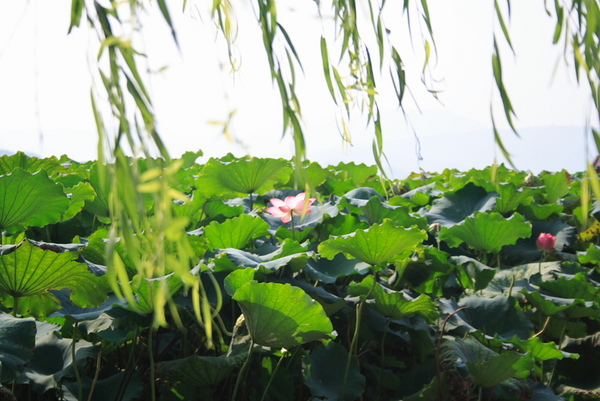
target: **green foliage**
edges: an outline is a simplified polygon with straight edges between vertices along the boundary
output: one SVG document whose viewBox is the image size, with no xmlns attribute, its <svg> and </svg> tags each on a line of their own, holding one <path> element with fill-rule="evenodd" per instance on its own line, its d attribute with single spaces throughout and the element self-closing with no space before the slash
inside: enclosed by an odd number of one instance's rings
<svg viewBox="0 0 600 401">
<path fill-rule="evenodd" d="M 354 233 L 349 235 L 330 239 L 322 242 L 319 246 L 319 251 L 322 256 L 331 259 L 341 252 L 348 254 L 372 266 L 376 266 L 388 261 L 393 258 L 414 251 L 417 245 L 425 239 L 425 233 L 415 228 L 409 228 L 407 229 L 395 226 L 391 220 L 386 220 L 381 224 L 376 224 L 365 230 L 358 230 Z"/>
<path fill-rule="evenodd" d="M 254 343 L 273 348 L 288 348 L 319 339 L 331 337 L 333 328 L 322 307 L 312 299 L 300 288 L 274 283 L 266 283 L 248 282 L 236 291 L 233 297 L 239 304 L 243 312 L 246 324 Z"/>
<path fill-rule="evenodd" d="M 97 277 L 89 271 L 87 264 L 76 261 L 79 256 L 77 252 L 56 250 L 51 244 L 34 244 L 28 240 L 24 240 L 0 256 L 0 291 L 6 304 L 12 306 L 19 314 L 39 317 L 46 316 L 60 308 L 58 300 L 50 291 L 70 288 L 72 301 L 81 306 L 97 306 L 106 299 L 107 286 L 104 277 Z"/>
<path fill-rule="evenodd" d="M 194 164 L 194 153 L 161 169 L 159 160 L 124 158 L 115 165 L 75 165 L 52 177 L 17 169 L 0 178 L 19 176 L 22 189 L 42 184 L 66 199 L 61 213 L 38 211 L 41 226 L 31 226 L 18 235 L 5 232 L 0 250 L 0 314 L 2 381 L 5 386 L 14 380 L 14 396 L 36 400 L 49 399 L 58 393 L 65 400 L 146 399 L 169 401 L 185 398 L 218 400 L 276 398 L 296 400 L 318 397 L 333 399 L 458 399 L 458 388 L 464 396 L 505 401 L 522 398 L 558 400 L 557 394 L 596 393 L 598 377 L 581 363 L 593 366 L 597 351 L 594 343 L 600 320 L 597 232 L 580 224 L 581 209 L 569 215 L 582 192 L 577 178 L 566 182 L 561 175 L 544 177 L 552 188 L 520 189 L 515 185 L 524 175 L 499 167 L 497 175 L 505 181 L 492 183 L 490 170 L 445 173 L 388 185 L 392 192 L 404 186 L 409 191 L 399 196 L 386 192 L 369 170 L 352 165 L 348 169 L 365 173 L 351 187 L 342 166 L 324 168 L 310 163 L 312 183 L 321 182 L 309 214 L 287 225 L 265 212 L 269 198 L 298 194 L 291 169 L 253 195 L 218 184 L 197 188 L 204 166 Z M 133 186 L 134 203 L 115 206 L 114 186 L 104 184 L 109 171 L 119 171 L 121 190 Z M 557 236 L 555 252 L 543 255 L 534 244 L 541 232 Z M 557 195 L 555 216 L 520 212 L 546 206 Z M 229 156 L 208 162 L 223 169 L 239 160 Z M 587 207 L 588 219 L 595 219 L 596 209 Z M 124 167 L 141 170 L 138 179 Z M 71 243 L 54 240 L 71 236 Z"/>
<path fill-rule="evenodd" d="M 0 316 L 0 360 L 2 368 L 1 375 L 2 382 L 10 382 L 21 373 L 32 356 L 35 345 L 36 325 L 34 319 L 18 319 L 2 313 Z"/>
<path fill-rule="evenodd" d="M 205 165 L 197 182 L 198 187 L 202 189 L 203 193 L 207 193 L 215 196 L 219 196 L 225 194 L 240 195 L 257 194 L 261 195 L 272 189 L 276 184 L 288 181 L 292 171 L 288 162 L 282 159 L 266 159 L 252 158 L 250 159 L 238 159 L 230 162 L 224 163 L 217 160 L 211 160 Z"/>
<path fill-rule="evenodd" d="M 45 171 L 41 171 L 32 174 L 17 167 L 9 173 L 0 177 L 0 198 L 3 202 L 0 206 L 0 229 L 4 231 L 10 230 L 15 231 L 30 226 L 44 227 L 49 224 L 58 222 L 69 207 L 69 201 L 60 185 L 49 179 Z"/>
<path fill-rule="evenodd" d="M 446 241 L 450 247 L 457 247 L 463 242 L 467 243 L 473 249 L 484 252 L 489 252 L 498 253 L 504 246 L 515 244 L 517 239 L 531 236 L 531 224 L 525 221 L 521 215 L 515 213 L 508 220 L 498 213 L 476 213 L 475 215 L 464 220 L 461 224 L 457 224 L 449 228 L 443 227 L 440 233 L 440 240 Z"/>
<path fill-rule="evenodd" d="M 344 401 L 354 400 L 363 393 L 366 385 L 366 377 L 361 374 L 357 361 L 353 357 L 349 373 L 345 380 L 350 384 L 344 389 L 344 367 L 347 360 L 350 357 L 344 347 L 334 342 L 331 342 L 325 345 L 319 345 L 305 358 L 304 362 L 306 366 L 304 373 L 304 382 L 310 390 L 313 396 L 324 397 L 329 400 Z"/>
</svg>

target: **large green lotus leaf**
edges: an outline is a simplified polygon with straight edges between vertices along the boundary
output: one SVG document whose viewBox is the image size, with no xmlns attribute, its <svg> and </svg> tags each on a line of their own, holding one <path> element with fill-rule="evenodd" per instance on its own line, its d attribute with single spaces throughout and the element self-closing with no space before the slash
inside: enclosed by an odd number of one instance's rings
<svg viewBox="0 0 600 401">
<path fill-rule="evenodd" d="M 527 318 L 519 306 L 517 301 L 513 296 L 500 295 L 493 298 L 487 298 L 480 296 L 473 295 L 461 299 L 458 303 L 458 307 L 468 307 L 468 309 L 463 310 L 458 313 L 459 317 L 469 326 L 490 336 L 496 335 L 500 338 L 505 339 L 510 339 L 516 336 L 521 339 L 529 338 L 533 331 L 533 325 Z"/>
<path fill-rule="evenodd" d="M 268 224 L 263 220 L 259 218 L 244 214 L 238 217 L 229 219 L 222 223 L 214 221 L 204 228 L 204 232 L 210 243 L 213 248 L 235 248 L 240 249 L 245 247 L 248 243 L 251 240 L 268 234 Z"/>
<path fill-rule="evenodd" d="M 494 269 L 474 259 L 464 256 L 450 257 L 450 260 L 457 265 L 458 275 L 457 279 L 463 287 L 477 291 L 485 289 L 494 277 L 498 269 Z"/>
<path fill-rule="evenodd" d="M 516 345 L 521 350 L 538 361 L 544 361 L 554 359 L 561 360 L 564 358 L 578 359 L 579 355 L 574 353 L 570 353 L 560 350 L 557 345 L 553 342 L 544 343 L 539 337 L 532 337 L 526 340 L 521 340 L 516 337 L 507 342 Z"/>
<path fill-rule="evenodd" d="M 197 186 L 201 189 L 204 194 L 211 194 L 215 196 L 230 194 L 237 196 L 255 193 L 262 195 L 277 186 L 277 184 L 284 183 L 288 181 L 293 171 L 288 160 L 279 159 L 254 158 L 248 159 L 238 159 L 226 163 L 213 159 L 206 163 L 197 181 Z"/>
<path fill-rule="evenodd" d="M 73 363 L 72 351 L 73 343 L 71 339 L 67 339 L 61 338 L 59 334 L 54 331 L 40 338 L 38 338 L 35 345 L 34 354 L 21 376 L 16 379 L 17 383 L 28 383 L 34 391 L 41 393 L 57 388 L 62 380 L 66 378 L 70 380 L 75 378 Z M 80 339 L 75 343 L 75 358 L 79 371 L 83 372 L 86 366 L 88 358 L 96 359 L 97 353 L 100 347 Z"/>
<path fill-rule="evenodd" d="M 302 242 L 305 241 L 311 234 L 314 231 L 315 227 L 307 227 L 301 230 L 291 230 L 287 227 L 282 225 L 277 230 L 274 235 L 279 239 L 287 240 L 286 239 Z"/>
<path fill-rule="evenodd" d="M 578 273 L 571 277 L 561 277 L 557 280 L 553 281 L 544 281 L 539 283 L 540 289 L 544 292 L 528 294 L 528 300 L 531 296 L 533 302 L 541 303 L 540 310 L 549 313 L 554 312 L 559 308 L 569 319 L 591 318 L 596 320 L 600 320 L 600 306 L 598 301 L 600 298 L 600 288 L 590 282 L 588 282 L 584 273 Z M 548 301 L 555 305 L 554 308 Z"/>
<path fill-rule="evenodd" d="M 369 225 L 376 224 L 381 224 L 386 218 L 392 220 L 397 226 L 408 227 L 416 226 L 422 229 L 427 229 L 427 219 L 424 217 L 418 217 L 409 213 L 409 209 L 406 207 L 394 207 L 383 203 L 379 197 L 372 197 L 365 206 L 361 207 L 367 220 Z"/>
<path fill-rule="evenodd" d="M 325 238 L 332 236 L 337 236 L 350 234 L 360 229 L 364 230 L 369 227 L 367 223 L 354 214 L 339 214 L 334 217 L 324 220 L 324 221 L 319 230 Z"/>
<path fill-rule="evenodd" d="M 120 299 L 114 294 L 110 294 L 105 302 L 96 307 L 81 307 L 74 304 L 70 298 L 71 290 L 61 290 L 53 291 L 53 295 L 60 301 L 61 309 L 51 315 L 50 318 L 57 317 L 57 316 L 66 317 L 73 321 L 81 322 L 87 320 L 95 320 L 102 314 L 112 309 L 117 305 L 122 306 L 126 304 L 126 301 Z"/>
<path fill-rule="evenodd" d="M 373 182 L 372 179 L 377 176 L 377 166 L 368 166 L 364 164 L 356 164 L 352 162 L 350 163 L 341 163 L 336 166 L 328 166 L 331 172 L 322 187 L 327 194 L 341 195 L 361 186 L 365 187 L 369 184 Z"/>
<path fill-rule="evenodd" d="M 78 327 L 81 336 L 85 339 L 96 343 L 100 341 L 104 341 L 117 346 L 130 341 L 139 333 L 140 329 L 145 329 L 151 327 L 153 322 L 153 315 L 141 315 L 133 311 L 120 307 L 113 307 L 92 320 L 84 320 L 79 322 Z"/>
<path fill-rule="evenodd" d="M 247 283 L 256 279 L 257 271 L 253 268 L 249 267 L 249 268 L 235 270 L 228 274 L 225 278 L 223 282 L 225 291 L 231 296 L 240 288 Z"/>
<path fill-rule="evenodd" d="M 578 252 L 578 258 L 579 262 L 583 264 L 593 264 L 597 266 L 600 265 L 600 247 L 593 244 L 589 244 L 589 245 L 585 252 Z"/>
<path fill-rule="evenodd" d="M 361 206 L 365 205 L 368 201 L 374 197 L 379 197 L 377 198 L 383 199 L 383 197 L 378 191 L 371 187 L 367 186 L 368 187 L 360 187 L 354 188 L 343 195 L 349 202 L 354 204 L 357 206 Z"/>
<path fill-rule="evenodd" d="M 11 174 L 0 176 L 0 230 L 5 230 L 33 226 L 41 227 L 58 222 L 69 206 L 69 200 L 65 194 L 61 185 L 57 184 L 48 177 L 45 171 L 32 174 L 17 167 Z"/>
<path fill-rule="evenodd" d="M 292 187 L 300 188 L 304 188 L 308 185 L 309 188 L 316 188 L 325 182 L 330 173 L 329 171 L 321 166 L 315 162 L 302 166 L 301 173 L 299 179 L 295 174 L 291 176 L 296 185 L 289 185 Z"/>
<path fill-rule="evenodd" d="M 466 366 L 470 376 L 474 383 L 482 387 L 492 387 L 514 377 L 524 378 L 528 376 L 533 366 L 533 358 L 524 356 L 512 351 L 505 351 L 501 355 L 489 349 L 472 337 L 444 343 L 442 354 L 444 359 L 449 362 L 453 362 L 460 366 Z"/>
<path fill-rule="evenodd" d="M 557 362 L 556 373 L 561 379 L 561 383 L 567 392 L 586 393 L 591 392 L 596 394 L 600 393 L 600 369 L 597 368 L 600 360 L 600 332 L 580 338 L 566 338 L 561 344 L 561 349 L 566 352 L 579 354 L 579 360 L 565 358 Z"/>
<path fill-rule="evenodd" d="M 522 187 L 528 172 L 516 171 L 512 169 L 508 169 L 504 164 L 498 165 L 488 166 L 482 169 L 475 168 L 471 169 L 465 173 L 455 174 L 448 178 L 448 182 L 454 185 L 454 181 L 472 182 L 489 190 L 496 190 L 496 183 L 511 183 Z"/>
<path fill-rule="evenodd" d="M 538 192 L 528 187 L 517 188 L 516 184 L 510 183 L 500 183 L 497 187 L 496 191 L 498 192 L 500 196 L 496 201 L 495 209 L 494 210 L 502 214 L 506 214 L 515 211 L 519 205 L 524 203 L 535 195 Z"/>
<path fill-rule="evenodd" d="M 399 196 L 394 196 L 388 200 L 391 205 L 402 205 L 412 207 L 422 207 L 429 204 L 432 197 L 438 197 L 442 192 L 436 188 L 435 182 L 429 184 L 420 186 L 410 190 L 406 192 Z"/>
<path fill-rule="evenodd" d="M 524 294 L 529 303 L 545 316 L 552 316 L 571 308 L 578 304 L 583 304 L 585 302 L 572 299 L 567 299 L 543 296 L 539 291 L 528 291 L 524 289 L 520 292 Z"/>
<path fill-rule="evenodd" d="M 314 348 L 310 354 L 304 357 L 304 364 L 305 368 L 303 372 L 304 384 L 310 389 L 312 396 L 320 399 L 324 397 L 327 401 L 351 401 L 355 400 L 363 394 L 366 386 L 366 377 L 362 375 L 356 357 L 352 356 L 350 367 L 344 389 L 345 368 L 349 357 L 348 353 L 343 345 L 333 342 L 331 342 L 326 345 L 320 345 Z"/>
<path fill-rule="evenodd" d="M 32 319 L 19 319 L 6 314 L 0 314 L 0 349 L 1 377 L 1 382 L 5 383 L 12 380 L 20 374 L 32 356 L 35 344 L 36 330 L 36 322 Z"/>
<path fill-rule="evenodd" d="M 389 220 L 385 220 L 382 224 L 374 225 L 366 230 L 357 230 L 355 233 L 340 237 L 334 238 L 321 242 L 318 247 L 321 256 L 332 260 L 338 253 L 343 252 L 374 266 L 388 261 L 394 257 L 407 252 L 411 252 L 428 236 L 425 232 L 416 228 L 406 228 L 396 227 L 393 222 Z"/>
<path fill-rule="evenodd" d="M 470 217 L 460 224 L 455 225 L 449 228 L 443 226 L 440 235 L 440 240 L 445 241 L 450 247 L 457 247 L 463 242 L 467 243 L 470 247 L 483 252 L 499 252 L 504 246 L 515 244 L 519 238 L 531 237 L 531 223 L 527 222 L 522 216 L 516 213 L 509 218 L 504 218 L 500 213 L 477 213 L 472 217 Z"/>
<path fill-rule="evenodd" d="M 454 269 L 454 264 L 449 261 L 449 256 L 446 252 L 438 250 L 436 247 L 430 247 L 422 246 L 417 251 L 418 258 L 410 258 L 405 265 L 395 269 L 401 274 L 401 279 L 413 288 L 422 293 L 428 293 L 432 294 L 437 293 L 442 288 L 443 282 L 442 278 L 448 276 Z"/>
<path fill-rule="evenodd" d="M 37 172 L 44 169 L 49 175 L 53 177 L 66 170 L 62 163 L 70 161 L 66 156 L 62 156 L 60 160 L 54 156 L 42 159 L 25 155 L 23 152 L 19 151 L 12 155 L 4 155 L 0 157 L 0 175 L 4 175 L 12 173 L 17 168 L 33 173 Z"/>
<path fill-rule="evenodd" d="M 365 275 L 369 270 L 370 265 L 357 259 L 347 259 L 342 253 L 338 254 L 331 260 L 325 258 L 309 259 L 308 258 L 307 265 L 304 270 L 313 280 L 322 282 L 325 284 L 334 284 L 339 277 L 344 277 L 355 274 Z"/>
<path fill-rule="evenodd" d="M 568 278 L 563 276 L 554 281 L 546 281 L 539 283 L 540 289 L 548 292 L 553 295 L 564 298 L 580 299 L 586 301 L 598 303 L 600 299 L 600 287 L 589 281 L 584 273 L 578 273 L 573 276 Z"/>
<path fill-rule="evenodd" d="M 12 305 L 12 297 L 19 298 L 18 312 L 24 315 L 43 316 L 60 309 L 57 299 L 49 292 L 53 290 L 66 289 L 71 289 L 71 300 L 79 306 L 88 307 L 97 306 L 107 299 L 108 286 L 104 277 L 98 277 L 89 271 L 87 264 L 78 262 L 79 252 L 61 251 L 60 247 L 52 246 L 52 244 L 40 243 L 38 247 L 29 240 L 25 240 L 12 248 L 11 252 L 0 255 L 0 291 L 10 297 L 6 301 Z"/>
<path fill-rule="evenodd" d="M 461 222 L 476 212 L 483 212 L 494 208 L 498 194 L 495 192 L 488 192 L 484 189 L 469 182 L 467 185 L 455 192 L 448 192 L 441 198 L 435 201 L 432 207 L 425 215 L 430 223 L 437 223 L 444 227 L 450 227 Z"/>
<path fill-rule="evenodd" d="M 469 370 L 470 376 L 476 384 L 485 388 L 497 385 L 511 378 L 520 376 L 519 374 L 528 374 L 533 367 L 532 358 L 526 358 L 513 351 L 507 351 L 484 361 L 467 362 L 467 366 Z M 520 366 L 524 365 L 523 361 L 528 359 L 528 369 L 521 372 L 515 368 L 515 365 Z"/>
<path fill-rule="evenodd" d="M 275 272 L 282 267 L 291 264 L 293 271 L 298 271 L 306 265 L 306 261 L 312 254 L 312 252 L 302 252 L 281 256 L 281 249 L 270 254 L 264 255 L 258 255 L 253 253 L 247 252 L 232 248 L 226 249 L 221 249 L 221 254 L 226 255 L 228 260 L 233 264 L 234 268 L 248 267 L 259 270 L 263 273 L 270 274 Z M 224 271 L 231 270 L 229 263 L 223 263 L 222 257 L 215 259 L 215 271 Z"/>
<path fill-rule="evenodd" d="M 301 289 L 287 284 L 249 282 L 237 290 L 233 297 L 239 304 L 244 316 L 246 324 L 254 342 L 260 345 L 276 348 L 289 348 L 312 341 L 332 337 L 333 326 L 320 304 L 316 302 Z"/>
<path fill-rule="evenodd" d="M 532 202 L 528 204 L 521 204 L 516 210 L 531 221 L 544 221 L 553 216 L 557 216 L 563 211 L 565 207 L 561 204 L 543 204 L 543 205 Z"/>
<path fill-rule="evenodd" d="M 417 298 L 413 298 L 403 292 L 387 290 L 378 283 L 374 285 L 374 275 L 368 275 L 359 283 L 351 283 L 348 294 L 352 296 L 367 296 L 370 292 L 368 306 L 376 311 L 384 317 L 397 320 L 417 314 L 423 316 L 429 323 L 440 317 L 435 304 L 429 296 L 422 294 Z"/>
<path fill-rule="evenodd" d="M 544 183 L 544 187 L 546 194 L 546 203 L 554 203 L 569 193 L 569 183 L 568 174 L 565 169 L 560 172 L 554 173 L 544 173 L 540 175 Z"/>
<path fill-rule="evenodd" d="M 339 173 L 337 177 L 346 181 L 350 181 L 355 187 L 363 184 L 373 178 L 377 176 L 377 167 L 372 165 L 367 165 L 363 163 L 357 164 L 353 162 L 347 163 L 341 162 L 336 166 L 332 168 Z"/>
<path fill-rule="evenodd" d="M 291 262 L 296 268 L 298 265 L 296 261 L 301 264 L 306 262 L 306 255 L 309 255 L 306 247 L 293 240 L 284 240 L 281 244 L 273 245 L 265 242 L 258 248 L 251 250 L 243 251 L 238 249 L 232 248 L 219 249 L 219 252 L 214 260 L 214 271 L 230 271 L 235 270 L 241 267 L 253 267 L 269 274 L 284 265 Z"/>
<path fill-rule="evenodd" d="M 221 355 L 217 357 L 213 356 L 207 356 L 193 355 L 185 358 L 162 362 L 158 370 L 158 375 L 165 376 L 174 382 L 187 382 L 199 387 L 203 387 L 214 386 L 218 384 L 230 374 L 233 369 L 243 362 L 247 355 L 241 354 L 230 356 Z"/>
<path fill-rule="evenodd" d="M 214 219 L 220 216 L 228 218 L 238 216 L 244 213 L 247 204 L 249 210 L 250 198 L 237 198 L 224 203 L 221 199 L 215 200 L 210 200 L 203 206 L 202 211 L 209 219 Z"/>
</svg>

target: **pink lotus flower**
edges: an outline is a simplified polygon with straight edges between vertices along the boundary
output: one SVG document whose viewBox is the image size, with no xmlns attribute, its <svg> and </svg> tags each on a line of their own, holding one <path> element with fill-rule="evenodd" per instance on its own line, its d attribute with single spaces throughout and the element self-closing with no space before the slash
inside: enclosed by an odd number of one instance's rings
<svg viewBox="0 0 600 401">
<path fill-rule="evenodd" d="M 536 245 L 539 250 L 545 253 L 550 253 L 554 251 L 555 249 L 556 240 L 556 236 L 553 235 L 548 233 L 541 233 L 536 241 Z"/>
<path fill-rule="evenodd" d="M 306 193 L 302 192 L 295 196 L 288 196 L 283 200 L 276 198 L 269 199 L 273 206 L 266 209 L 266 212 L 270 213 L 272 216 L 280 218 L 283 223 L 287 223 L 291 221 L 294 215 L 300 216 L 311 212 L 310 207 L 316 198 L 305 199 Z"/>
</svg>

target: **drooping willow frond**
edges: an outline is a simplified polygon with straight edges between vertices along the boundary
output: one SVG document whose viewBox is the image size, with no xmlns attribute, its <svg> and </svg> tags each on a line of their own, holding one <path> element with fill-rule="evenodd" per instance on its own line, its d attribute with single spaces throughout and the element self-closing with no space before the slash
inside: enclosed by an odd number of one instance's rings
<svg viewBox="0 0 600 401">
<path fill-rule="evenodd" d="M 190 252 L 182 224 L 171 210 L 175 195 L 169 191 L 174 166 L 157 127 L 152 95 L 148 89 L 148 76 L 140 65 L 146 61 L 137 40 L 144 32 L 142 19 L 147 3 L 142 0 L 131 0 L 124 2 L 89 0 L 72 0 L 69 33 L 86 21 L 97 35 L 99 46 L 97 61 L 97 86 L 93 91 L 92 102 L 99 138 L 99 160 L 104 168 L 103 178 L 111 181 L 113 190 L 111 208 L 113 241 L 126 241 L 138 259 L 130 261 L 137 272 L 148 279 L 173 272 L 181 276 L 190 288 L 202 288 L 187 272 L 198 262 Z M 399 109 L 405 110 L 410 72 L 403 65 L 409 56 L 390 33 L 399 26 L 407 27 L 411 39 L 423 53 L 421 79 L 427 91 L 434 97 L 439 94 L 428 74 L 437 54 L 434 23 L 427 0 L 412 1 L 368 0 L 315 0 L 310 3 L 321 22 L 322 31 L 314 45 L 320 52 L 324 82 L 332 104 L 338 106 L 340 133 L 344 141 L 350 142 L 349 120 L 357 115 L 365 117 L 373 132 L 373 157 L 380 171 L 385 174 L 385 145 L 380 88 L 392 85 Z M 211 20 L 224 36 L 231 64 L 235 69 L 239 67 L 233 49 L 238 33 L 238 18 L 251 17 L 257 25 L 272 81 L 280 96 L 283 135 L 291 135 L 295 149 L 295 163 L 299 171 L 306 154 L 305 131 L 302 112 L 303 101 L 298 90 L 298 74 L 304 74 L 303 57 L 296 44 L 303 39 L 287 29 L 278 12 L 278 7 L 287 4 L 276 0 L 251 0 L 253 14 L 241 9 L 249 5 L 227 0 L 214 0 L 208 8 Z M 600 115 L 600 12 L 597 0 L 553 0 L 556 28 L 551 39 L 556 43 L 562 42 L 574 65 L 578 79 L 588 81 L 598 120 Z M 499 42 L 503 40 L 514 53 L 510 29 L 511 3 L 494 0 L 494 9 L 498 23 L 491 46 L 493 77 L 502 102 L 503 116 L 516 134 L 515 113 L 503 75 Z M 156 0 L 159 10 L 168 27 L 174 46 L 178 46 L 177 30 L 166 0 Z M 491 117 L 495 141 L 505 158 L 512 164 L 509 151 L 503 144 L 492 109 Z M 169 296 L 163 293 L 157 299 L 156 310 L 163 310 Z M 148 165 L 142 165 L 125 155 L 144 155 Z M 162 230 L 179 234 L 162 241 Z M 591 129 L 600 152 L 599 130 Z M 126 278 L 121 270 L 120 284 L 128 292 Z M 151 211 L 146 208 L 148 197 L 156 206 Z M 203 315 L 198 306 L 197 316 Z M 183 10 L 188 2 L 182 1 Z"/>
</svg>

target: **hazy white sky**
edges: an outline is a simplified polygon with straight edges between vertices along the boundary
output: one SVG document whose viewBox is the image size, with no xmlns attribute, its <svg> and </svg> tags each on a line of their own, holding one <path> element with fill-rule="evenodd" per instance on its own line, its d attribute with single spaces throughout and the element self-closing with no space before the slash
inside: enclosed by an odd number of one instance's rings
<svg viewBox="0 0 600 401">
<path fill-rule="evenodd" d="M 267 63 L 250 2 L 242 2 L 238 16 L 239 32 L 234 51 L 241 61 L 241 69 L 235 74 L 230 73 L 225 46 L 210 21 L 204 2 L 192 0 L 186 13 L 180 13 L 180 2 L 169 1 L 182 49 L 177 51 L 154 3 L 148 5 L 143 46 L 149 56 L 148 69 L 169 68 L 150 77 L 150 89 L 154 97 L 160 131 L 172 155 L 202 148 L 207 156 L 221 156 L 228 152 L 268 157 L 289 157 L 292 153 L 292 138 L 281 138 L 280 106 L 269 76 Z M 386 21 L 406 63 L 411 91 L 419 107 L 407 97 L 405 107 L 416 137 L 396 105 L 385 69 L 380 88 L 388 157 L 395 175 L 401 177 L 419 168 L 437 172 L 448 166 L 464 169 L 492 164 L 495 155 L 490 122 L 490 100 L 494 107 L 497 123 L 506 130 L 492 76 L 491 65 L 493 27 L 496 23 L 492 2 L 428 0 L 438 52 L 432 72 L 438 83 L 440 102 L 430 97 L 420 82 L 422 55 L 417 14 L 412 16 L 413 42 L 409 39 L 406 22 L 397 9 Z M 0 0 L 3 12 L 0 16 L 0 140 L 2 149 L 46 156 L 65 153 L 77 160 L 96 159 L 97 141 L 89 97 L 94 53 L 97 49 L 93 33 L 85 26 L 68 35 L 70 0 L 16 2 Z M 511 32 L 516 56 L 502 45 L 502 59 L 506 84 L 517 113 L 516 124 L 522 135 L 521 141 L 505 130 L 505 137 L 518 168 L 534 170 L 583 170 L 585 157 L 584 140 L 592 104 L 586 85 L 578 86 L 570 67 L 565 68 L 561 48 L 551 45 L 554 19 L 546 14 L 543 1 L 512 2 Z M 298 84 L 303 111 L 309 158 L 325 164 L 351 161 L 371 163 L 371 131 L 359 117 L 352 123 L 353 147 L 342 146 L 336 123 L 339 112 L 330 100 L 323 77 L 318 43 L 321 34 L 331 29 L 317 20 L 313 0 L 296 1 L 294 11 L 281 1 L 279 17 L 296 46 L 305 67 Z M 232 130 L 243 146 L 227 141 L 210 121 L 224 121 L 232 110 L 236 110 Z M 423 159 L 417 160 L 417 144 Z"/>
</svg>

